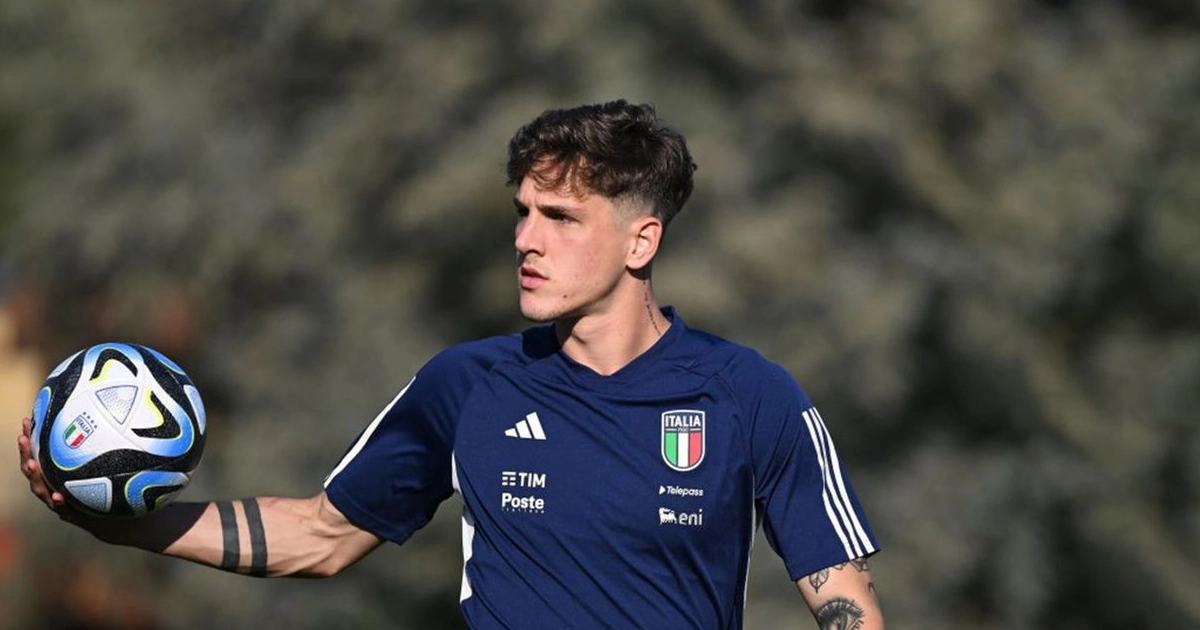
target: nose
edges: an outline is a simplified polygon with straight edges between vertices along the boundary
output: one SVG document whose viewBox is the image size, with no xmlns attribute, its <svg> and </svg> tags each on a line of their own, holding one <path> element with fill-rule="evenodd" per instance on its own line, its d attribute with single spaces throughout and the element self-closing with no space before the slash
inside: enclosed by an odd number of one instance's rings
<svg viewBox="0 0 1200 630">
<path fill-rule="evenodd" d="M 525 216 L 519 218 L 515 228 L 514 241 L 515 248 L 520 256 L 524 257 L 532 253 L 543 254 L 541 240 L 539 235 L 540 231 L 536 217 L 536 213 L 531 212 Z"/>
</svg>

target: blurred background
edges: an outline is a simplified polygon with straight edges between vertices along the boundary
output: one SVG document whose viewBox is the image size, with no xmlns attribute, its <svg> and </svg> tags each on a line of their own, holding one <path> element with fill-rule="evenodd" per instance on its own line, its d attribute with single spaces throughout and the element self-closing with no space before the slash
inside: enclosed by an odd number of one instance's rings
<svg viewBox="0 0 1200 630">
<path fill-rule="evenodd" d="M 432 354 L 451 343 L 520 329 L 513 274 L 511 191 L 503 186 L 506 143 L 517 127 L 545 109 L 619 98 L 654 103 L 665 120 L 686 135 L 699 168 L 694 198 L 669 233 L 656 270 L 656 290 L 693 325 L 757 348 L 792 371 L 822 410 L 885 550 L 871 562 L 891 628 L 964 629 L 1200 627 L 1200 116 L 1200 4 L 1187 0 L 865 0 L 580 0 L 558 3 L 464 0 L 112 3 L 0 0 L 0 429 L 12 440 L 50 366 L 90 343 L 122 339 L 154 346 L 181 363 L 199 385 L 211 413 L 206 457 L 183 499 L 312 494 L 362 428 Z M 60 522 L 29 495 L 11 452 L 0 472 L 0 628 L 462 628 L 457 608 L 461 560 L 457 497 L 404 547 L 388 546 L 329 581 L 253 580 L 125 549 L 107 548 Z M 746 616 L 750 629 L 810 627 L 809 614 L 765 540 L 756 545 Z"/>
</svg>

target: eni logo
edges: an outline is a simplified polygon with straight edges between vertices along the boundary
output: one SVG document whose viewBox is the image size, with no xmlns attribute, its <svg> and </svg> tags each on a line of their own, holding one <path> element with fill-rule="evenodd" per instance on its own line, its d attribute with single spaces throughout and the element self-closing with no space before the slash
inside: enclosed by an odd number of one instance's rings
<svg viewBox="0 0 1200 630">
<path fill-rule="evenodd" d="M 658 507 L 659 525 L 665 525 L 669 524 L 685 526 L 703 526 L 703 511 L 702 509 L 695 513 L 678 512 L 668 508 Z"/>
</svg>

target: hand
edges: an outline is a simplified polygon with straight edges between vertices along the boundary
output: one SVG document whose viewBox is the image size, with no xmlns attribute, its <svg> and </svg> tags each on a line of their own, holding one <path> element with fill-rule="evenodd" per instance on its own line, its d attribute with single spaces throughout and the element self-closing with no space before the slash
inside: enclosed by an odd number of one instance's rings
<svg viewBox="0 0 1200 630">
<path fill-rule="evenodd" d="M 32 493 L 64 520 L 72 521 L 73 511 L 67 506 L 64 496 L 59 492 L 53 491 L 46 482 L 38 461 L 33 457 L 31 441 L 31 422 L 29 418 L 24 418 L 22 422 L 23 430 L 17 441 L 21 471 L 28 481 Z"/>
</svg>

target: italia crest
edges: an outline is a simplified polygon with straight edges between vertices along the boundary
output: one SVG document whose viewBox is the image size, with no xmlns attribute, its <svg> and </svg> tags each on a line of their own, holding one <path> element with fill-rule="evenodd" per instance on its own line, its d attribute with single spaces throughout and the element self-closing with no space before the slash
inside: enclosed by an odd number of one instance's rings
<svg viewBox="0 0 1200 630">
<path fill-rule="evenodd" d="M 663 460 L 671 469 L 682 472 L 691 471 L 698 467 L 705 456 L 706 416 L 704 411 L 681 409 L 663 412 L 661 418 L 661 449 Z"/>
<path fill-rule="evenodd" d="M 86 439 L 93 433 L 94 429 L 86 415 L 80 415 L 71 422 L 62 432 L 62 438 L 69 448 L 74 449 L 79 448 Z"/>
</svg>

